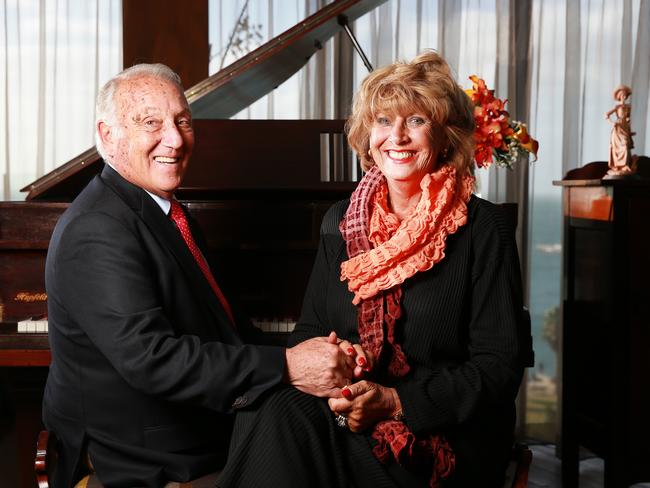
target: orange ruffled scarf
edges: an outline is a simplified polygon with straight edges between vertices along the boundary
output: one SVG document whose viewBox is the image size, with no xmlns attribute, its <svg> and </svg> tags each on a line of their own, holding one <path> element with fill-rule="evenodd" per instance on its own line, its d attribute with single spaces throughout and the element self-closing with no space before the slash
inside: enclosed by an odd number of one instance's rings
<svg viewBox="0 0 650 488">
<path fill-rule="evenodd" d="M 474 184 L 474 178 L 465 176 L 458 190 L 456 184 L 456 172 L 453 167 L 443 166 L 437 171 L 424 177 L 421 182 L 422 197 L 413 212 L 402 222 L 388 209 L 388 193 L 386 180 L 375 165 L 366 174 L 351 197 L 347 212 L 340 224 L 340 231 L 346 243 L 349 259 L 341 264 L 341 281 L 348 280 L 348 289 L 354 293 L 353 303 L 359 307 L 358 324 L 361 346 L 376 358 L 376 364 L 386 364 L 380 358 L 386 341 L 391 351 L 386 373 L 393 377 L 404 377 L 410 369 L 401 346 L 395 340 L 395 325 L 401 314 L 401 283 L 418 272 L 428 270 L 445 257 L 446 238 L 467 222 L 467 206 Z M 431 436 L 427 439 L 417 439 L 402 421 L 389 420 L 377 423 L 372 435 L 377 442 L 373 452 L 378 459 L 385 463 L 392 457 L 402 465 L 427 465 L 431 471 L 430 487 L 434 488 L 452 473 L 455 465 L 455 456 L 446 440 L 439 436 Z"/>
<path fill-rule="evenodd" d="M 402 223 L 388 208 L 387 197 L 387 187 L 385 182 L 377 187 L 373 199 L 368 238 L 374 245 L 374 249 L 351 258 L 341 264 L 341 280 L 348 280 L 348 287 L 355 295 L 353 302 L 356 306 L 361 300 L 376 295 L 378 291 L 389 289 L 401 283 L 418 272 L 428 270 L 444 258 L 445 242 L 448 235 L 453 233 L 467 221 L 467 202 L 472 192 L 474 179 L 468 176 L 464 178 L 460 195 L 456 199 L 455 184 L 455 169 L 449 166 L 444 166 L 435 173 L 425 175 L 421 182 L 422 197 L 414 210 Z"/>
</svg>

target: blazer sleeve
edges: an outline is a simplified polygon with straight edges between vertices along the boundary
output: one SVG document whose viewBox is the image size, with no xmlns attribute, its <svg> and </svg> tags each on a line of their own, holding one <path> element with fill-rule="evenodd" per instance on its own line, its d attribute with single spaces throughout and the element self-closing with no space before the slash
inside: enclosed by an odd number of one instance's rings
<svg viewBox="0 0 650 488">
<path fill-rule="evenodd" d="M 133 388 L 146 394 L 174 402 L 187 402 L 225 413 L 233 411 L 233 403 L 244 396 L 249 404 L 261 394 L 281 381 L 284 370 L 284 348 L 215 342 L 203 342 L 195 335 L 177 335 L 164 308 L 161 286 L 157 281 L 154 264 L 142 241 L 143 237 L 113 216 L 96 211 L 79 215 L 68 223 L 56 248 L 50 286 L 57 287 L 54 298 L 69 315 L 69 322 L 77 325 L 122 378 Z"/>
<path fill-rule="evenodd" d="M 514 235 L 497 208 L 489 205 L 480 209 L 471 225 L 471 292 L 469 300 L 468 356 L 465 361 L 453 366 L 442 365 L 438 368 L 415 367 L 408 380 L 397 387 L 407 424 L 415 432 L 435 432 L 443 428 L 461 424 L 468 421 L 483 409 L 497 408 L 512 402 L 516 396 L 523 375 L 522 306 L 522 289 L 519 262 Z"/>
</svg>

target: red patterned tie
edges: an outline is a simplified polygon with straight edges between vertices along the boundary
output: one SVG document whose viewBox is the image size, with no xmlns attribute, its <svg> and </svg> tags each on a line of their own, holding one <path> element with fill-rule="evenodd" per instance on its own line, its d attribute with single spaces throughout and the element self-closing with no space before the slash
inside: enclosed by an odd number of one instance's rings
<svg viewBox="0 0 650 488">
<path fill-rule="evenodd" d="M 214 278 L 204 257 L 195 242 L 193 238 L 185 215 L 180 204 L 177 200 L 172 199 L 171 204 L 171 218 L 176 224 L 182 236 L 200 269 L 212 288 L 214 292 L 224 308 L 233 325 L 235 324 L 231 309 L 225 297 L 218 286 Z"/>
</svg>

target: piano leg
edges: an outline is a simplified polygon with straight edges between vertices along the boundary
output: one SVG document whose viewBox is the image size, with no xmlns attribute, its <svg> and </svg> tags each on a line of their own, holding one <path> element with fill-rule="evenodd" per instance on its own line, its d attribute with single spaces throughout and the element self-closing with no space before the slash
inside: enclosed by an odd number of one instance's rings
<svg viewBox="0 0 650 488">
<path fill-rule="evenodd" d="M 43 390 L 47 374 L 47 368 L 31 368 L 7 367 L 0 369 L 0 486 L 10 486 L 20 488 L 36 488 L 37 484 L 34 472 L 34 462 L 36 441 L 38 434 L 43 428 L 41 418 L 41 407 Z"/>
</svg>

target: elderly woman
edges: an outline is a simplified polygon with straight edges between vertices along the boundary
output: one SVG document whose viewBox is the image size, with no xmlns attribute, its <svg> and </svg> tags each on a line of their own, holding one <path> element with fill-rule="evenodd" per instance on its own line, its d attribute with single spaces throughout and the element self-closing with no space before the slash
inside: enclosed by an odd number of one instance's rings
<svg viewBox="0 0 650 488">
<path fill-rule="evenodd" d="M 356 96 L 348 127 L 348 141 L 361 156 L 365 175 L 349 200 L 334 204 L 322 223 L 320 245 L 305 297 L 301 318 L 289 341 L 293 344 L 335 331 L 345 349 L 366 364 L 363 379 L 354 379 L 328 402 L 288 389 L 273 393 L 261 406 L 238 416 L 228 463 L 218 486 L 353 486 L 366 487 L 421 486 L 489 487 L 501 485 L 513 440 L 516 396 L 523 372 L 521 331 L 522 293 L 518 260 L 513 234 L 497 207 L 473 195 L 473 112 L 470 100 L 454 80 L 447 64 L 436 52 L 425 52 L 409 63 L 396 63 L 369 74 Z"/>
</svg>

